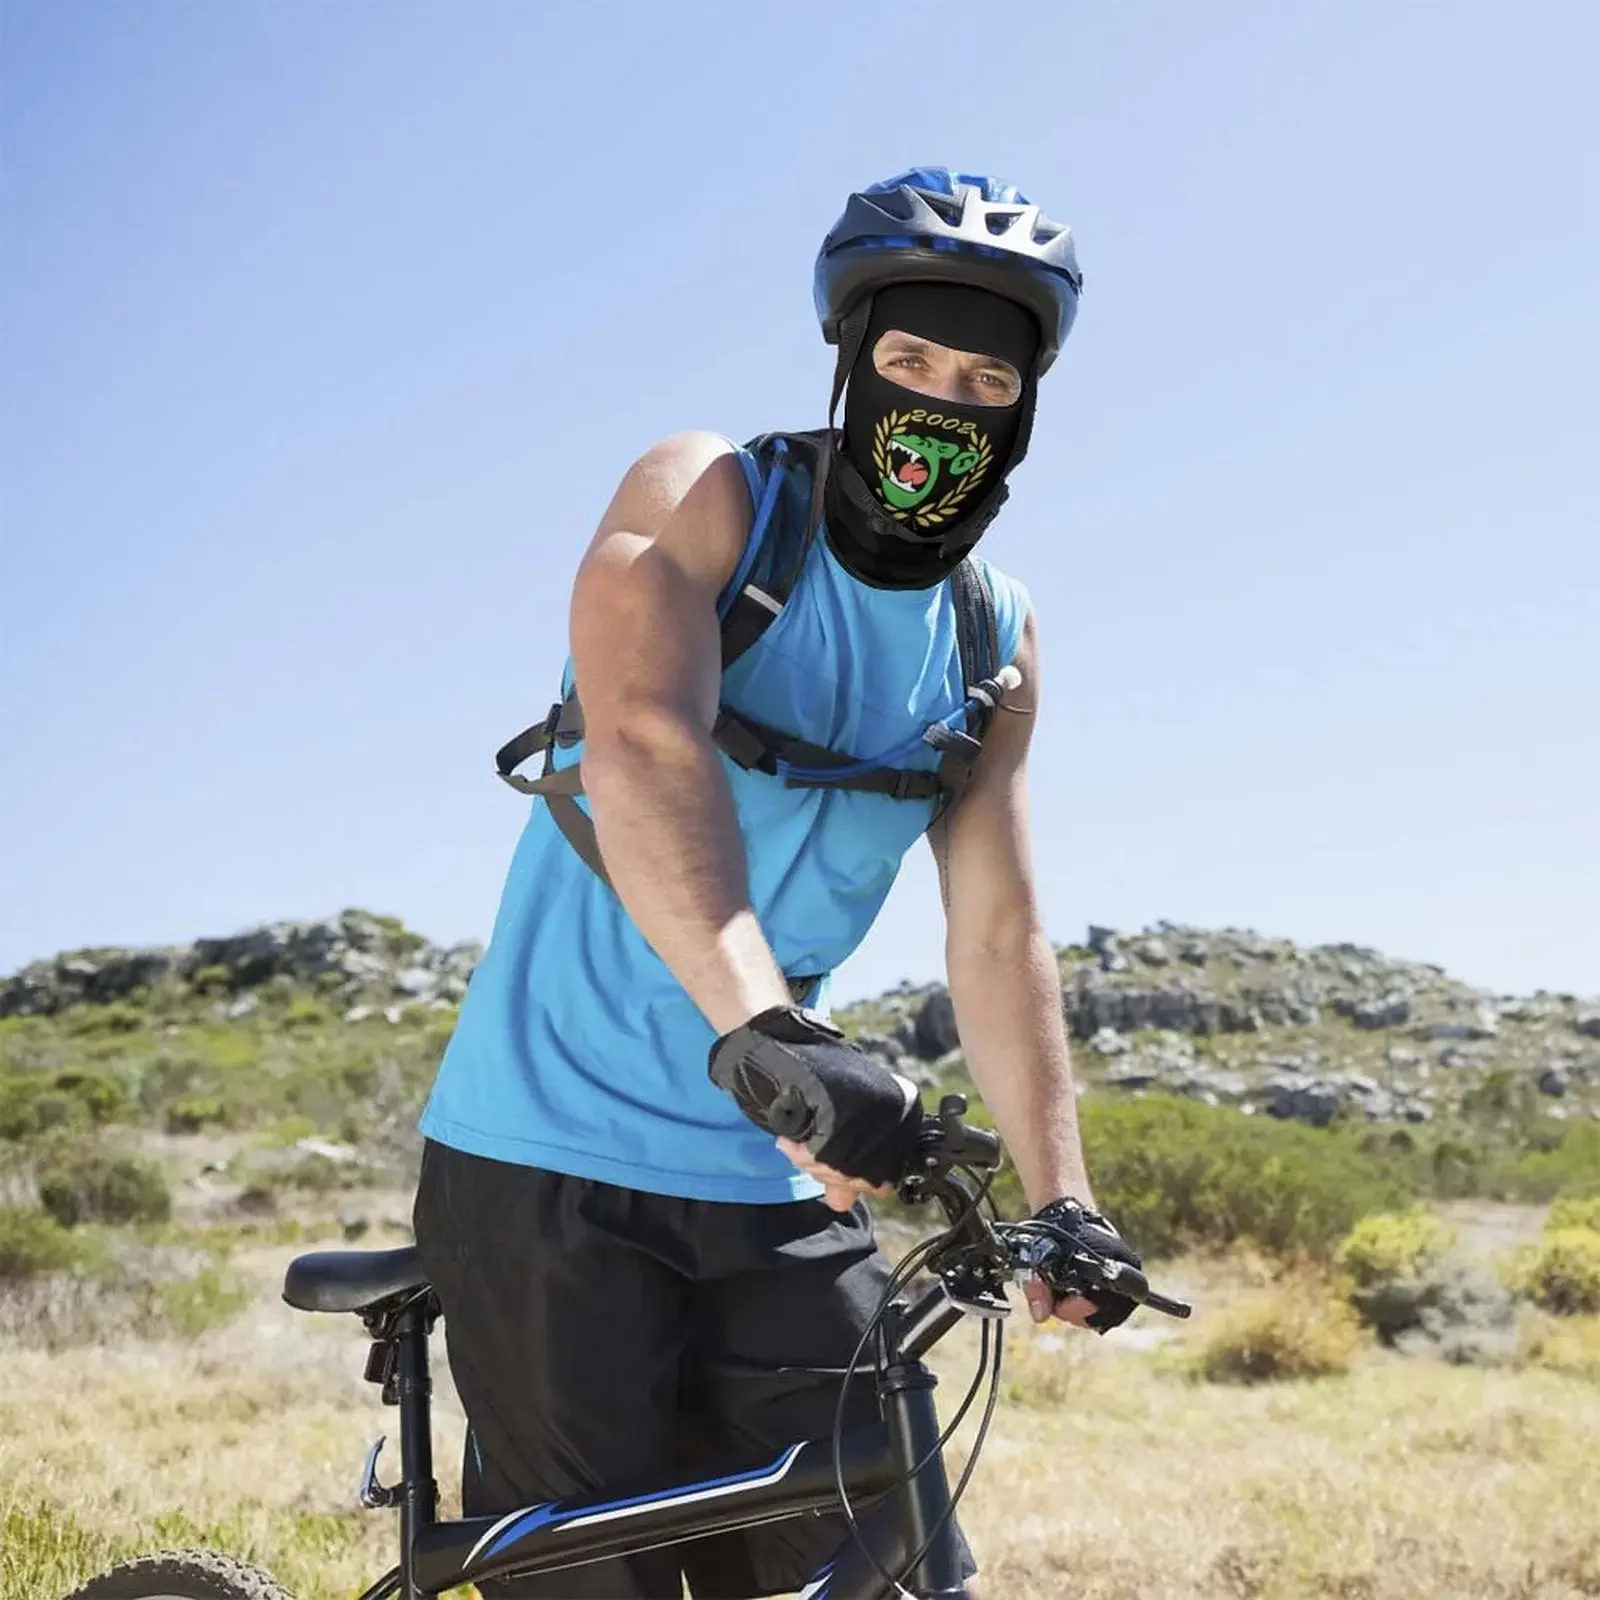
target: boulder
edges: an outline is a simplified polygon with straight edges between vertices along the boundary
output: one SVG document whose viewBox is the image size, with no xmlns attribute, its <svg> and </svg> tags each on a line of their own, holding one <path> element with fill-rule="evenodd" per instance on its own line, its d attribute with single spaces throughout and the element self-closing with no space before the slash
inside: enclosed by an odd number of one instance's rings
<svg viewBox="0 0 1600 1600">
<path fill-rule="evenodd" d="M 1551 1097 L 1558 1098 L 1565 1096 L 1570 1085 L 1569 1074 L 1562 1068 L 1555 1066 L 1549 1066 L 1542 1071 L 1537 1081 L 1537 1087 L 1540 1093 Z"/>
<path fill-rule="evenodd" d="M 1410 1019 L 1410 1000 L 1405 994 L 1389 993 L 1379 998 L 1364 1000 L 1355 1004 L 1350 1011 L 1350 1019 L 1357 1028 L 1375 1030 L 1401 1026 Z"/>
<path fill-rule="evenodd" d="M 915 1015 L 912 1048 L 915 1055 L 924 1060 L 935 1060 L 960 1046 L 960 1041 L 952 1002 L 947 990 L 940 987 L 931 993 Z"/>
</svg>

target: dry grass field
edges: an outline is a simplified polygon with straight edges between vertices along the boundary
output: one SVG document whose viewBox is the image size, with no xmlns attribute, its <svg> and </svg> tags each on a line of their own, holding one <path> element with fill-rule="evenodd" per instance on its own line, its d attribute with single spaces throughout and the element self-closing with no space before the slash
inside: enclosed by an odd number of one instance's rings
<svg viewBox="0 0 1600 1600">
<path fill-rule="evenodd" d="M 1152 1340 L 1150 1328 L 1117 1344 L 1065 1331 L 1040 1334 L 1013 1318 L 1005 1396 L 964 1512 L 994 1600 L 1283 1600 L 1303 1596 L 1366 1600 L 1565 1600 L 1600 1595 L 1600 1384 L 1543 1370 L 1474 1370 L 1367 1349 L 1346 1377 L 1250 1387 L 1196 1383 L 1180 1373 L 1182 1342 Z M 244 1315 L 191 1341 L 45 1351 L 10 1348 L 0 1363 L 0 1600 L 53 1600 L 109 1559 L 132 1550 L 205 1540 L 269 1567 L 302 1600 L 353 1596 L 388 1563 L 392 1514 L 354 1510 L 354 1483 L 365 1444 L 394 1421 L 359 1375 L 364 1346 L 356 1320 L 293 1314 L 274 1297 L 288 1248 L 241 1257 L 261 1292 Z M 1205 1303 L 1183 1340 L 1199 1339 L 1241 1287 L 1236 1268 L 1188 1266 L 1177 1281 Z M 437 1451 L 448 1502 L 461 1427 L 438 1341 Z M 956 1390 L 970 1347 L 959 1335 L 942 1352 L 947 1394 Z"/>
</svg>

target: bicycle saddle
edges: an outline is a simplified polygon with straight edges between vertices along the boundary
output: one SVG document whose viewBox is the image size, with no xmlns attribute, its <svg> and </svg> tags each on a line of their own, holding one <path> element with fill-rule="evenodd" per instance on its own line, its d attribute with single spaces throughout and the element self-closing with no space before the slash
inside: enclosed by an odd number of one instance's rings
<svg viewBox="0 0 1600 1600">
<path fill-rule="evenodd" d="M 377 1303 L 400 1293 L 425 1287 L 429 1283 L 414 1246 L 385 1251 L 322 1251 L 296 1257 L 286 1271 L 282 1299 L 296 1309 L 325 1312 L 362 1312 Z"/>
</svg>

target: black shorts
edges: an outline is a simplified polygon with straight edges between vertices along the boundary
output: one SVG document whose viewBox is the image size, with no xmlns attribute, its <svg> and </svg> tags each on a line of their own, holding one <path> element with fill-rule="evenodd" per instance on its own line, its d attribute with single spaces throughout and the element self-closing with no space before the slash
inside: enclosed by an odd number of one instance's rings
<svg viewBox="0 0 1600 1600">
<path fill-rule="evenodd" d="M 467 1515 L 501 1514 L 532 1503 L 663 1473 L 690 1476 L 760 1464 L 789 1442 L 831 1434 L 843 1369 L 888 1281 L 865 1205 L 841 1216 L 817 1200 L 765 1205 L 683 1200 L 472 1156 L 429 1141 L 425 1149 L 414 1214 L 418 1249 L 443 1304 L 448 1363 L 469 1422 L 463 1465 L 463 1505 Z M 850 1535 L 841 1515 L 803 1517 L 484 1587 L 487 1600 L 680 1600 L 684 1579 L 697 1600 L 737 1600 L 798 1590 Z M 877 1419 L 870 1367 L 851 1386 L 847 1427 Z"/>
</svg>

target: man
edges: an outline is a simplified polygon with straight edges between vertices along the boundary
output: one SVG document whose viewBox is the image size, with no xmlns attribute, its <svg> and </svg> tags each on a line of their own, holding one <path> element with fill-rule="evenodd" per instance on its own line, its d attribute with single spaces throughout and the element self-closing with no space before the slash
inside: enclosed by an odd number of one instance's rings
<svg viewBox="0 0 1600 1600">
<path fill-rule="evenodd" d="M 500 756 L 501 775 L 543 749 L 544 776 L 518 784 L 540 798 L 516 852 L 493 934 L 420 1125 L 428 1137 L 416 1208 L 418 1246 L 443 1302 L 450 1363 L 469 1421 L 463 1494 L 468 1514 L 487 1514 L 680 1466 L 726 1470 L 832 1428 L 838 1377 L 887 1280 L 862 1195 L 899 1175 L 919 1118 L 902 1082 L 799 1006 L 862 940 L 915 837 L 929 832 L 946 906 L 948 983 L 970 1066 L 1034 1205 L 1069 1220 L 1106 1253 L 1138 1259 L 1090 1209 L 1053 953 L 1034 908 L 1023 771 L 1041 685 L 1035 624 L 1022 586 L 971 557 L 1028 445 L 1037 385 L 1071 326 L 1081 286 L 1069 235 L 1007 184 L 920 168 L 852 196 L 818 256 L 814 291 L 826 338 L 840 347 L 826 432 L 769 436 L 747 451 L 700 432 L 667 439 L 632 466 L 609 506 L 575 580 L 567 701 Z M 848 1535 L 839 1517 L 740 1532 L 505 1587 L 505 1595 L 625 1597 L 748 1596 L 796 1590 Z M 826 1139 L 773 1140 L 737 1070 L 755 1051 L 773 1091 L 792 1077 L 829 1101 Z M 992 670 L 1010 663 L 1021 679 L 978 746 L 962 734 L 977 617 L 986 618 Z M 1032 1283 L 1032 1313 L 1107 1329 L 1132 1310 L 1123 1298 L 1051 1300 Z"/>
</svg>

